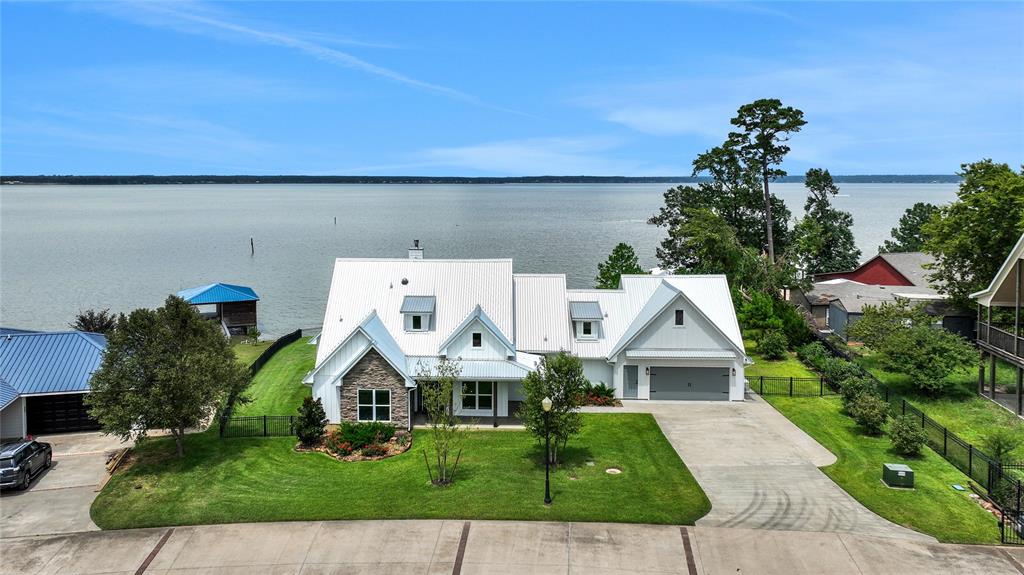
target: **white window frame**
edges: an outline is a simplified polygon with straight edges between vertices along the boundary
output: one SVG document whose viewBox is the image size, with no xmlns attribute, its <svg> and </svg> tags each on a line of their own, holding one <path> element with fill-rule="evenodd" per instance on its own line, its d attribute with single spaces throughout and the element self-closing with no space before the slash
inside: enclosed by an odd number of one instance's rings
<svg viewBox="0 0 1024 575">
<path fill-rule="evenodd" d="M 592 341 L 598 339 L 598 334 L 600 329 L 600 325 L 598 321 L 590 320 L 577 320 L 575 328 L 576 334 L 576 339 L 579 341 Z M 591 333 L 586 334 L 583 327 L 587 324 L 590 324 L 591 329 Z"/>
<path fill-rule="evenodd" d="M 357 393 L 356 397 L 357 409 L 356 413 L 358 422 L 370 422 L 374 421 L 387 422 L 392 422 L 391 418 L 393 411 L 392 393 L 390 389 L 362 388 L 357 388 Z M 377 408 L 385 405 L 377 403 L 377 394 L 380 390 L 388 393 L 388 401 L 387 405 L 388 413 L 388 419 L 377 419 Z M 372 409 L 373 419 L 362 419 L 359 409 L 363 407 L 369 407 Z M 365 404 L 360 401 L 360 392 L 367 391 L 371 392 L 371 403 Z"/>
<path fill-rule="evenodd" d="M 459 391 L 460 407 L 460 411 L 484 411 L 491 412 L 496 404 L 496 394 L 497 382 L 493 381 L 483 380 L 481 381 L 460 381 Z M 491 397 L 491 406 L 486 408 L 479 408 L 479 401 L 480 397 Z M 491 392 L 486 394 L 480 393 L 479 383 L 490 383 Z M 466 408 L 464 402 L 464 397 L 474 397 L 474 408 Z M 465 394 L 465 384 L 474 384 L 474 393 L 470 394 Z"/>
</svg>

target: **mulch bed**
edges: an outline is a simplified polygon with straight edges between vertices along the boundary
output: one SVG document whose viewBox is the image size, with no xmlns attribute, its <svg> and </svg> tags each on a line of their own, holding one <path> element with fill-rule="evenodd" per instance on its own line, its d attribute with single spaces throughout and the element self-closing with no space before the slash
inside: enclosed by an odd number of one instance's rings
<svg viewBox="0 0 1024 575">
<path fill-rule="evenodd" d="M 350 462 L 361 461 L 375 461 L 395 456 L 403 453 L 412 447 L 413 437 L 411 433 L 400 429 L 389 441 L 384 444 L 387 449 L 387 453 L 379 456 L 363 456 L 359 449 L 348 455 L 340 455 L 328 449 L 323 443 L 314 447 L 305 447 L 300 443 L 295 446 L 295 450 L 299 452 L 319 452 L 327 455 L 340 461 Z"/>
</svg>

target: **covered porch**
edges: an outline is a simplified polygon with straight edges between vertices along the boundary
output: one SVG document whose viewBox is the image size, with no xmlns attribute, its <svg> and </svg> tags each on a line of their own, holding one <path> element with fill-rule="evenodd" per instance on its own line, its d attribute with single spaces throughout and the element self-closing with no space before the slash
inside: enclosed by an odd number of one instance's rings
<svg viewBox="0 0 1024 575">
<path fill-rule="evenodd" d="M 521 421 L 515 416 L 523 402 L 521 379 L 495 380 L 460 380 L 455 383 L 449 407 L 462 423 L 473 426 L 488 426 L 492 427 L 507 426 L 521 427 Z M 413 394 L 413 426 L 426 425 L 427 415 L 423 400 L 423 387 L 434 384 L 434 381 L 417 381 L 417 387 Z"/>
<path fill-rule="evenodd" d="M 978 393 L 1004 406 L 1020 416 L 1024 416 L 1024 334 L 1021 330 L 1022 289 L 1024 285 L 1024 238 L 1023 236 L 987 289 L 971 295 L 977 302 L 977 335 L 976 342 L 980 352 L 978 379 Z M 1012 370 L 1013 377 L 999 377 L 1003 369 Z"/>
</svg>

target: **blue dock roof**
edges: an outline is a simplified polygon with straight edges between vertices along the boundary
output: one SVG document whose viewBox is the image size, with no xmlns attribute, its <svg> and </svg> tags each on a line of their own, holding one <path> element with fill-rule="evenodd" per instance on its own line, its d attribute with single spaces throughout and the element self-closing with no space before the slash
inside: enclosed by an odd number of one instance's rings
<svg viewBox="0 0 1024 575">
<path fill-rule="evenodd" d="M 46 394 L 88 391 L 92 373 L 99 367 L 106 344 L 106 338 L 100 334 L 73 331 L 61 332 L 19 332 L 5 329 L 0 337 L 0 403 L 10 403 L 19 395 Z"/>
<path fill-rule="evenodd" d="M 205 285 L 189 288 L 179 291 L 176 295 L 192 305 L 253 301 L 259 301 L 259 297 L 251 287 L 222 283 L 213 283 Z"/>
</svg>

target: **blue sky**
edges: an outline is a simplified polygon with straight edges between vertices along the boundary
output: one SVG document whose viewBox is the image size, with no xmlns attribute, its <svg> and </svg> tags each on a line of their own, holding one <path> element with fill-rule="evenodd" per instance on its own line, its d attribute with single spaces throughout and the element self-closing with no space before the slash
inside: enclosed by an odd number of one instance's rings
<svg viewBox="0 0 1024 575">
<path fill-rule="evenodd" d="M 736 107 L 760 97 L 776 97 L 803 110 L 809 125 L 795 137 L 785 167 L 792 173 L 823 166 L 836 174 L 953 173 L 961 163 L 989 157 L 1019 166 L 1024 155 L 1024 3 L 973 4 L 731 3 L 482 3 L 57 3 L 3 3 L 2 8 L 2 99 L 0 169 L 5 174 L 149 174 L 688 175 L 693 156 L 723 140 Z"/>
</svg>

